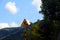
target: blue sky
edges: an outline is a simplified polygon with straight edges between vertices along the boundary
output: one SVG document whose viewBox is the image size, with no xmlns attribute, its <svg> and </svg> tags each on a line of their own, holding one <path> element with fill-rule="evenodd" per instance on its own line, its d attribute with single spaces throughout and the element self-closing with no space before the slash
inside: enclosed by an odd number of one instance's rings
<svg viewBox="0 0 60 40">
<path fill-rule="evenodd" d="M 24 18 L 25 19 L 26 19 L 30 21 L 31 22 L 36 22 L 38 18 L 39 19 L 42 20 L 43 19 L 43 15 L 41 14 L 39 14 L 39 11 L 38 13 L 40 5 L 39 0 L 0 0 L 0 27 L 2 25 L 6 25 L 5 24 L 9 26 L 9 25 L 16 24 L 18 25 L 19 23 L 20 25 Z M 2 26 L 2 27 L 3 27 L 4 26 Z"/>
</svg>

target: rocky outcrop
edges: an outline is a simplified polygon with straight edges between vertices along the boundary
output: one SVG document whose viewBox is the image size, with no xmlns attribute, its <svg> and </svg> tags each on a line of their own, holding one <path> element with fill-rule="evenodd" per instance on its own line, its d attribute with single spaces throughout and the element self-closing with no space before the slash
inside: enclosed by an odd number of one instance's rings
<svg viewBox="0 0 60 40">
<path fill-rule="evenodd" d="M 29 26 L 31 24 L 25 19 L 24 19 L 21 25 L 22 26 Z"/>
</svg>

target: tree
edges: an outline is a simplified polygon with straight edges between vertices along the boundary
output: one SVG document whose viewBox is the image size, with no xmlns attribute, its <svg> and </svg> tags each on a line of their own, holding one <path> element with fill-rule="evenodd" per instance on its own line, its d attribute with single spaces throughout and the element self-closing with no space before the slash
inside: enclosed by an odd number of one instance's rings
<svg viewBox="0 0 60 40">
<path fill-rule="evenodd" d="M 60 15 L 60 0 L 42 0 L 42 5 L 41 10 L 42 8 L 42 13 L 44 16 L 45 25 L 43 22 L 44 25 L 45 33 L 46 38 L 44 39 L 49 40 L 56 40 L 56 35 L 58 34 L 59 30 L 57 29 L 60 29 L 60 20 L 59 22 L 60 18 L 59 19 Z"/>
<path fill-rule="evenodd" d="M 32 22 L 29 28 L 28 26 L 28 29 L 26 33 L 27 35 L 27 39 L 30 40 L 57 40 L 57 36 L 60 31 L 60 17 L 59 19 L 60 15 L 60 0 L 40 0 L 42 1 L 42 5 L 41 10 L 42 8 L 42 14 L 44 15 L 44 19 L 42 20 L 38 20 L 37 22 L 33 23 Z M 40 10 L 40 12 L 41 12 L 41 11 Z"/>
</svg>

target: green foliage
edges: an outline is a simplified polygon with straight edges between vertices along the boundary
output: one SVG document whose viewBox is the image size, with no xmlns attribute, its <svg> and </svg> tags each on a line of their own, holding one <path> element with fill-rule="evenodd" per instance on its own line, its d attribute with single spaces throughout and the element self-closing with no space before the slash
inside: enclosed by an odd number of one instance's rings
<svg viewBox="0 0 60 40">
<path fill-rule="evenodd" d="M 27 28 L 29 29 L 24 30 L 22 34 L 22 36 L 28 40 L 40 40 L 40 35 L 38 31 L 40 26 L 40 20 L 39 20 L 35 23 L 31 23 L 31 25 Z M 26 35 L 26 36 L 25 37 L 25 35 Z"/>
<path fill-rule="evenodd" d="M 42 0 L 42 11 L 44 15 L 45 16 L 50 20 L 58 20 L 60 16 L 60 1 L 58 0 L 52 0 L 54 1 L 50 0 Z M 44 16 L 44 18 L 45 18 L 45 17 Z"/>
<path fill-rule="evenodd" d="M 30 28 L 29 26 L 26 32 L 27 37 L 26 35 L 27 39 L 28 40 L 57 40 L 57 36 L 60 31 L 60 20 L 59 22 L 60 18 L 59 19 L 60 15 L 60 0 L 42 0 L 42 5 L 41 10 L 42 8 L 42 13 L 44 16 L 44 20 L 38 20 L 37 22 L 33 23 L 31 23 Z"/>
<path fill-rule="evenodd" d="M 47 36 L 47 38 L 50 38 L 45 40 L 49 40 L 50 39 L 50 40 L 57 40 L 57 35 L 59 33 L 60 30 L 60 21 L 59 20 L 60 20 L 59 16 L 60 17 L 60 0 L 42 0 L 42 8 L 41 9 L 42 9 L 42 12 L 44 16 L 44 20 L 46 21 L 47 24 L 46 25 L 47 25 L 45 28 L 47 27 L 48 28 L 49 28 L 48 31 L 46 30 L 45 31 L 47 31 L 46 34 L 48 34 L 48 35 L 46 35 Z M 49 36 L 49 35 L 51 35 Z M 47 26 L 48 26 L 48 27 Z M 48 32 L 49 31 L 49 32 Z"/>
</svg>

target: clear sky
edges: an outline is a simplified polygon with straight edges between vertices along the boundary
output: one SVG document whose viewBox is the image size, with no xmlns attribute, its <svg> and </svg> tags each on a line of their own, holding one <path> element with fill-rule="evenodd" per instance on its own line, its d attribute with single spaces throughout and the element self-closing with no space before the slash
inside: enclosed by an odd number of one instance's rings
<svg viewBox="0 0 60 40">
<path fill-rule="evenodd" d="M 41 0 L 0 0 L 0 27 L 3 28 L 3 24 L 5 26 L 10 26 L 8 25 L 12 26 L 16 25 L 17 27 L 18 24 L 22 24 L 20 23 L 24 20 L 22 19 L 27 19 L 28 21 L 33 22 L 37 21 L 37 19 L 43 20 L 41 19 L 43 19 L 43 15 L 41 13 L 40 15 L 38 11 L 39 11 L 40 4 L 42 4 L 38 2 Z"/>
</svg>

